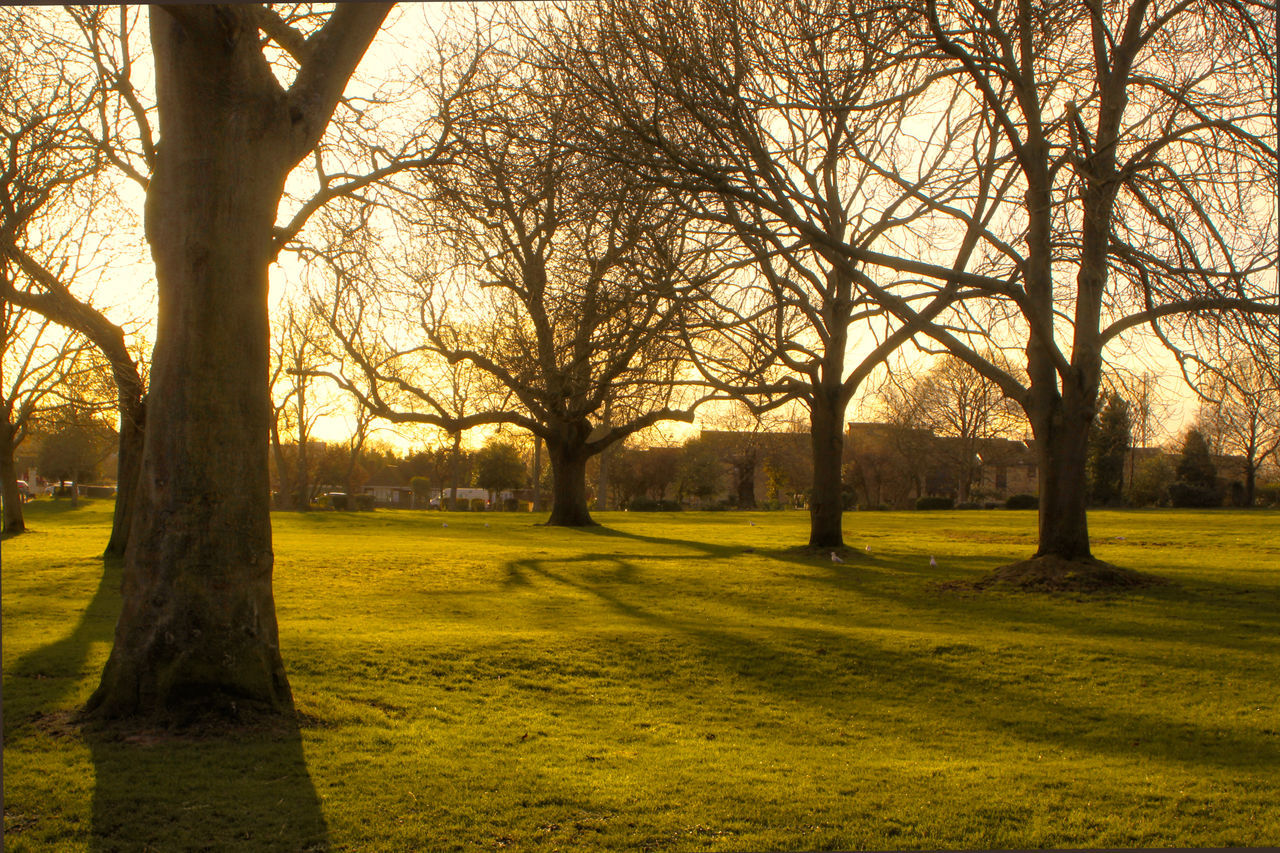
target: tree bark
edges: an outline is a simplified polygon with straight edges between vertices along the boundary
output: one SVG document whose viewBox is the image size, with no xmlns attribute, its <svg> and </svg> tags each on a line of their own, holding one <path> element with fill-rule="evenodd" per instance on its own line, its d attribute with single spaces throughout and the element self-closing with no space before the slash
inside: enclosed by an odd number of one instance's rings
<svg viewBox="0 0 1280 853">
<path fill-rule="evenodd" d="M 109 717 L 154 712 L 183 712 L 182 706 L 259 704 L 276 711 L 291 707 L 292 699 L 279 650 L 271 584 L 272 564 L 266 441 L 269 433 L 267 286 L 271 232 L 285 173 L 275 146 L 237 112 L 226 117 L 204 111 L 204 105 L 237 96 L 244 85 L 214 45 L 200 44 L 160 12 L 151 13 L 164 139 L 147 200 L 147 225 L 159 286 L 159 309 L 150 406 L 134 525 L 126 559 L 124 603 L 111 655 L 88 709 Z"/>
<path fill-rule="evenodd" d="M 548 453 L 552 470 L 553 487 L 552 506 L 547 524 L 554 526 L 579 527 L 596 525 L 591 517 L 588 505 L 586 483 L 586 464 L 590 455 L 582 442 L 548 442 Z"/>
<path fill-rule="evenodd" d="M 811 450 L 813 469 L 813 485 L 810 503 L 811 528 L 809 547 L 838 548 L 844 545 L 842 532 L 843 502 L 841 469 L 843 457 L 843 416 L 845 407 L 837 401 L 828 400 L 817 393 L 811 407 Z"/>
<path fill-rule="evenodd" d="M 5 432 L 0 441 L 0 487 L 3 491 L 3 523 L 2 532 L 6 535 L 16 535 L 25 531 L 25 522 L 22 510 L 21 496 L 17 487 L 15 449 L 11 435 L 12 427 L 6 424 L 1 428 Z"/>
<path fill-rule="evenodd" d="M 125 555 L 137 499 L 138 483 L 145 436 L 146 403 L 141 393 L 140 383 L 136 396 L 117 380 L 119 392 L 120 431 L 118 449 L 117 487 L 112 529 L 103 557 L 120 559 Z"/>
<path fill-rule="evenodd" d="M 161 140 L 146 203 L 147 236 L 156 266 L 159 302 L 151 387 L 136 507 L 124 567 L 123 602 L 112 651 L 86 712 L 94 716 L 152 718 L 181 722 L 209 713 L 237 717 L 244 711 L 291 712 L 292 698 L 279 648 L 273 596 L 268 464 L 269 421 L 268 268 L 274 257 L 273 228 L 286 177 L 323 131 L 342 88 L 390 7 L 341 3 L 313 39 L 292 90 L 282 91 L 262 53 L 251 7 L 152 7 L 151 28 Z"/>
<path fill-rule="evenodd" d="M 1082 401 L 1064 398 L 1042 416 L 1031 419 L 1035 438 L 1039 489 L 1039 544 L 1035 557 L 1054 556 L 1071 561 L 1092 559 L 1087 522 L 1087 480 L 1085 463 L 1088 446 L 1088 428 L 1092 418 L 1092 410 L 1083 406 Z"/>
</svg>

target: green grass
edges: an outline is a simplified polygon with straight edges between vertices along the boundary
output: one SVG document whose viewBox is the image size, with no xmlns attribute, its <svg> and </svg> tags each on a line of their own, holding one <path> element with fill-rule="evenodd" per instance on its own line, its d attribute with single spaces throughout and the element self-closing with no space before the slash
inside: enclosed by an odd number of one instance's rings
<svg viewBox="0 0 1280 853">
<path fill-rule="evenodd" d="M 96 558 L 107 538 L 110 504 L 97 501 L 72 514 L 30 504 L 30 533 L 3 543 L 5 849 L 676 850 L 1202 846 L 1264 845 L 1280 839 L 1280 516 L 1273 512 L 1116 511 L 1091 516 L 1096 557 L 1166 577 L 1173 583 L 1113 596 L 965 593 L 938 588 L 937 581 L 971 579 L 1034 550 L 1034 512 L 849 513 L 844 528 L 853 553 L 841 564 L 786 549 L 808 535 L 804 513 L 602 514 L 605 529 L 570 531 L 534 526 L 532 515 L 408 513 L 277 515 L 275 592 L 284 654 L 303 725 L 288 732 L 228 739 L 102 738 L 67 727 L 64 713 L 88 697 L 109 650 L 120 579 Z"/>
</svg>

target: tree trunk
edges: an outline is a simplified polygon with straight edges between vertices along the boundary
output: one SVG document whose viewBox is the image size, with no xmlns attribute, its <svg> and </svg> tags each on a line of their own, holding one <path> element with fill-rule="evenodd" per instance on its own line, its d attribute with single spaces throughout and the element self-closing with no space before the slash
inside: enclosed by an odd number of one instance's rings
<svg viewBox="0 0 1280 853">
<path fill-rule="evenodd" d="M 12 428 L 6 424 L 0 428 L 4 434 L 0 436 L 0 485 L 3 495 L 3 523 L 2 532 L 6 535 L 16 535 L 25 531 L 25 522 L 22 510 L 22 499 L 17 486 L 15 455 L 16 449 L 11 438 Z"/>
<path fill-rule="evenodd" d="M 542 467 L 542 448 L 543 442 L 541 437 L 534 435 L 534 444 L 533 483 L 533 512 L 542 512 L 542 496 L 541 489 Z"/>
<path fill-rule="evenodd" d="M 451 484 L 448 510 L 457 511 L 457 494 L 460 464 L 461 432 L 454 433 L 450 464 L 450 474 Z"/>
<path fill-rule="evenodd" d="M 275 508 L 281 510 L 291 510 L 293 505 L 292 485 L 293 481 L 279 436 L 278 426 L 273 423 L 271 427 L 270 443 L 272 452 L 275 460 L 277 489 L 276 493 Z"/>
<path fill-rule="evenodd" d="M 137 498 L 138 484 L 145 434 L 146 404 L 141 396 L 127 398 L 122 386 L 119 406 L 121 422 L 118 450 L 117 485 L 112 531 L 103 557 L 122 558 L 125 554 Z"/>
<path fill-rule="evenodd" d="M 305 392 L 306 386 L 305 378 L 299 375 L 297 379 L 296 404 L 296 411 L 298 422 L 298 435 L 296 459 L 296 491 L 299 497 L 294 508 L 300 512 L 310 511 L 310 489 L 308 463 L 308 432 L 306 422 Z M 349 506 L 354 497 L 348 495 Z"/>
<path fill-rule="evenodd" d="M 548 441 L 548 450 L 552 469 L 553 487 L 552 507 L 547 524 L 554 526 L 579 527 L 595 525 L 588 507 L 586 483 L 586 465 L 589 455 L 581 443 L 558 443 Z"/>
<path fill-rule="evenodd" d="M 608 463 L 609 453 L 607 451 L 600 453 L 597 484 L 597 495 L 596 510 L 602 512 L 607 510 L 608 470 Z"/>
<path fill-rule="evenodd" d="M 810 547 L 837 548 L 844 546 L 842 531 L 843 501 L 841 473 L 844 434 L 843 429 L 844 406 L 816 394 L 811 409 L 811 442 L 813 473 L 813 486 L 810 504 L 811 530 L 809 543 Z"/>
<path fill-rule="evenodd" d="M 739 509 L 756 509 L 757 505 L 755 493 L 755 478 L 756 460 L 752 458 L 748 460 L 738 460 L 733 463 L 735 478 L 736 504 Z"/>
<path fill-rule="evenodd" d="M 1259 467 L 1252 448 L 1246 457 L 1245 472 L 1244 506 L 1248 508 L 1254 507 L 1256 499 L 1256 474 Z"/>
<path fill-rule="evenodd" d="M 1039 499 L 1039 546 L 1035 556 L 1054 556 L 1071 561 L 1092 559 L 1087 524 L 1087 487 L 1086 464 L 1089 425 L 1092 419 L 1092 411 L 1080 402 L 1063 398 L 1044 416 L 1032 419 L 1038 467 Z"/>
<path fill-rule="evenodd" d="M 228 31 L 224 40 L 191 31 L 164 12 L 151 11 L 162 144 L 147 198 L 147 228 L 159 286 L 159 308 L 147 426 L 134 519 L 126 556 L 122 609 L 111 654 L 87 711 L 104 717 L 149 716 L 181 720 L 210 711 L 234 716 L 251 708 L 275 711 L 292 709 L 292 698 L 279 649 L 272 588 L 273 559 L 269 510 L 268 267 L 273 257 L 272 230 L 289 163 L 274 135 L 279 120 L 264 93 L 273 90 L 254 75 L 269 74 L 254 38 Z"/>
</svg>

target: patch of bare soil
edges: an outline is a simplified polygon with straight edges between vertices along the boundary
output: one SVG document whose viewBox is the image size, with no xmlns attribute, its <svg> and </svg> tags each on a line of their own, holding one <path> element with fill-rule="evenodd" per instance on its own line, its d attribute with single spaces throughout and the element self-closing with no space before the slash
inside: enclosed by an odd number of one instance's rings
<svg viewBox="0 0 1280 853">
<path fill-rule="evenodd" d="M 1014 589 L 1031 592 L 1091 593 L 1121 591 L 1166 584 L 1165 579 L 1090 558 L 1071 560 L 1052 555 L 1044 555 L 997 568 L 987 575 L 967 585 L 971 589 L 979 591 L 991 588 Z"/>
</svg>

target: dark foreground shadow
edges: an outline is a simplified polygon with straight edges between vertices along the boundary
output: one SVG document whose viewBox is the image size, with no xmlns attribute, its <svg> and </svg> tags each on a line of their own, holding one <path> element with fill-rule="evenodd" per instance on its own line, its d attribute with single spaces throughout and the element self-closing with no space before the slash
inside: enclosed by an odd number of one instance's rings
<svg viewBox="0 0 1280 853">
<path fill-rule="evenodd" d="M 67 699 L 87 681 L 95 684 L 100 673 L 88 660 L 94 643 L 111 643 L 120 608 L 121 562 L 107 560 L 98 588 L 70 633 L 21 657 L 5 675 L 3 686 L 5 749 L 42 751 L 47 738 L 80 737 L 89 746 L 94 770 L 91 835 L 88 848 L 95 851 L 172 850 L 327 851 L 330 847 L 320 802 L 306 767 L 300 730 L 293 719 L 233 729 L 208 730 L 181 734 L 78 723 Z"/>
<path fill-rule="evenodd" d="M 82 731 L 91 751 L 95 774 L 90 851 L 159 850 L 329 851 L 327 828 L 316 791 L 307 770 L 298 726 L 290 722 L 248 730 L 179 736 L 158 732 L 126 732 L 89 728 Z"/>
</svg>

